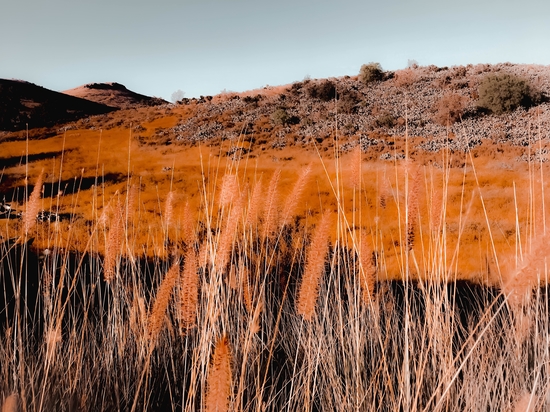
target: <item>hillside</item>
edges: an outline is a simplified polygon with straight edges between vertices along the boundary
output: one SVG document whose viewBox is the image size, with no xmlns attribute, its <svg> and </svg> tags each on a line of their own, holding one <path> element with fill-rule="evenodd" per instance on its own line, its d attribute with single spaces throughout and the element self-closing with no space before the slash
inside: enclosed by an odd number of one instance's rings
<svg viewBox="0 0 550 412">
<path fill-rule="evenodd" d="M 94 115 L 109 113 L 116 110 L 116 108 L 60 93 L 23 81 L 0 79 L 0 130 L 13 131 L 25 129 L 27 124 L 29 128 L 52 126 L 63 123 Z"/>
<path fill-rule="evenodd" d="M 311 185 L 304 193 L 297 222 L 313 224 L 320 218 L 319 208 L 343 209 L 351 217 L 355 210 L 352 204 L 338 205 L 339 199 L 353 199 L 353 186 L 348 186 L 354 156 L 360 152 L 362 187 L 365 204 L 355 230 L 374 231 L 377 226 L 385 224 L 379 247 L 385 258 L 384 278 L 399 278 L 400 253 L 406 240 L 398 240 L 402 235 L 405 179 L 415 180 L 418 207 L 427 227 L 418 227 L 417 239 L 429 228 L 434 192 L 444 197 L 448 217 L 446 237 L 451 249 L 460 246 L 461 259 L 453 269 L 455 277 L 495 282 L 487 279 L 494 253 L 510 254 L 520 221 L 522 232 L 541 220 L 541 207 L 519 216 L 517 211 L 544 200 L 547 194 L 534 170 L 546 170 L 550 148 L 546 133 L 550 126 L 550 68 L 542 66 L 502 64 L 444 68 L 430 66 L 385 73 L 383 80 L 365 84 L 354 77 L 309 80 L 241 93 L 226 93 L 157 106 L 140 106 L 82 119 L 64 125 L 63 129 L 33 129 L 27 155 L 24 133 L 0 133 L 1 164 L 6 165 L 0 184 L 0 195 L 23 206 L 25 197 L 25 172 L 32 183 L 43 169 L 45 174 L 43 209 L 77 215 L 85 228 L 115 196 L 128 195 L 129 185 L 140 183 L 141 232 L 135 232 L 136 245 L 161 240 L 147 232 L 163 213 L 161 205 L 170 190 L 177 193 L 173 204 L 181 217 L 186 206 L 200 208 L 204 189 L 214 196 L 225 174 L 238 173 L 241 186 L 250 189 L 260 177 L 266 184 L 276 171 L 281 171 L 280 189 L 282 200 L 288 195 L 303 166 L 312 165 Z M 479 107 L 479 86 L 485 76 L 497 73 L 512 73 L 527 79 L 541 97 L 535 104 L 497 115 Z M 459 115 L 452 114 L 446 101 L 460 101 Z M 414 269 L 419 277 L 426 269 L 426 261 Z M 469 203 L 468 227 L 461 223 Z M 142 245 L 141 250 L 159 254 L 158 249 Z M 484 215 L 484 207 L 494 212 L 490 219 Z M 92 209 L 102 195 L 100 210 Z M 487 241 L 496 252 L 489 254 Z M 509 208 L 515 201 L 519 210 Z M 95 189 L 101 182 L 102 192 Z"/>
<path fill-rule="evenodd" d="M 72 96 L 77 97 L 102 104 L 123 109 L 138 105 L 152 106 L 166 104 L 167 102 L 162 99 L 148 96 L 128 90 L 124 85 L 114 82 L 110 83 L 91 83 L 72 89 L 64 91 L 63 93 Z"/>
<path fill-rule="evenodd" d="M 550 67 L 502 64 L 444 68 L 434 66 L 413 68 L 387 73 L 386 80 L 365 85 L 355 77 L 297 82 L 276 92 L 266 89 L 258 92 L 217 96 L 210 103 L 198 104 L 195 116 L 179 122 L 177 126 L 158 132 L 157 139 L 165 142 L 206 141 L 219 138 L 229 140 L 254 138 L 255 146 L 264 145 L 280 148 L 290 146 L 308 146 L 313 138 L 322 146 L 330 145 L 330 137 L 337 135 L 346 151 L 360 141 L 363 148 L 383 152 L 388 149 L 387 144 L 393 137 L 405 136 L 406 129 L 409 137 L 418 137 L 416 147 L 423 153 L 437 152 L 443 147 L 458 151 L 484 144 L 506 143 L 515 146 L 523 146 L 528 139 L 536 137 L 537 131 L 547 130 L 550 125 L 550 105 L 544 102 L 531 109 L 522 108 L 500 115 L 491 115 L 477 106 L 479 82 L 487 75 L 497 73 L 512 73 L 528 79 L 544 97 L 550 95 Z M 461 116 L 446 124 L 444 100 L 447 96 L 460 98 Z M 187 104 L 195 103 L 186 99 Z"/>
</svg>

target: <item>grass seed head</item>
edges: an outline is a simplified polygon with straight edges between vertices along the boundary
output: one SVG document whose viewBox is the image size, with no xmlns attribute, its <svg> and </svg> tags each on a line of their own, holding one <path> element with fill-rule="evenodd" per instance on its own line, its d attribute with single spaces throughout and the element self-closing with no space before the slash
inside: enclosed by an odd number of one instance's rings
<svg viewBox="0 0 550 412">
<path fill-rule="evenodd" d="M 229 409 L 229 403 L 231 391 L 231 351 L 227 336 L 222 336 L 216 343 L 208 374 L 207 383 L 207 388 L 205 404 L 205 410 L 208 412 L 227 412 Z"/>
<path fill-rule="evenodd" d="M 298 292 L 297 309 L 298 314 L 302 315 L 306 320 L 310 320 L 314 317 L 316 303 L 318 298 L 320 282 L 324 269 L 328 245 L 332 219 L 331 212 L 327 210 L 324 214 L 313 235 L 312 240 L 307 252 L 307 260 L 302 279 Z"/>
</svg>

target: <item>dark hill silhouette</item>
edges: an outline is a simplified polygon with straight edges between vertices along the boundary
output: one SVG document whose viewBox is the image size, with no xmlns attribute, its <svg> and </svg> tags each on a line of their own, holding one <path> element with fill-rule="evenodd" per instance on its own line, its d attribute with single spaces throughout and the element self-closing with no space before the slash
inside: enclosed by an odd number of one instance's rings
<svg viewBox="0 0 550 412">
<path fill-rule="evenodd" d="M 113 107 L 124 109 L 138 105 L 153 106 L 168 103 L 160 98 L 148 96 L 134 92 L 128 89 L 124 85 L 114 82 L 111 83 L 91 83 L 72 89 L 64 91 L 63 93 Z"/>
<path fill-rule="evenodd" d="M 29 128 L 46 127 L 76 120 L 88 116 L 108 113 L 119 109 L 113 107 L 57 92 L 24 81 L 0 79 L 0 130 L 12 131 L 23 130 L 28 123 Z"/>
</svg>

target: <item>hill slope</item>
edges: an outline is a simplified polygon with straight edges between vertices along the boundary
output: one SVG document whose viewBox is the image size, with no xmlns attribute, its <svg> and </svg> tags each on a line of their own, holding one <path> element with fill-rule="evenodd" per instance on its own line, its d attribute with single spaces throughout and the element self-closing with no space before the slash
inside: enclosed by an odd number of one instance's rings
<svg viewBox="0 0 550 412">
<path fill-rule="evenodd" d="M 445 68 L 421 67 L 386 73 L 384 80 L 365 85 L 355 77 L 307 80 L 289 85 L 183 100 L 175 105 L 133 107 L 109 114 L 82 119 L 52 131 L 32 130 L 27 143 L 25 132 L 0 133 L 0 165 L 5 166 L 0 183 L 0 198 L 22 206 L 31 189 L 27 187 L 44 169 L 44 209 L 82 216 L 83 232 L 99 215 L 95 205 L 107 210 L 134 185 L 139 193 L 140 217 L 139 242 L 145 250 L 154 251 L 149 231 L 165 213 L 161 205 L 169 192 L 177 191 L 174 216 L 185 216 L 185 208 L 199 211 L 204 198 L 201 189 L 214 193 L 222 186 L 223 174 L 238 174 L 240 187 L 251 191 L 260 180 L 265 187 L 275 173 L 281 173 L 280 198 L 288 197 L 302 167 L 312 164 L 311 178 L 298 214 L 310 226 L 321 216 L 320 209 L 345 210 L 351 223 L 353 210 L 359 210 L 354 229 L 376 233 L 376 227 L 384 227 L 378 247 L 385 258 L 385 278 L 399 278 L 400 257 L 399 246 L 416 244 L 418 255 L 422 253 L 422 241 L 438 221 L 437 209 L 445 209 L 445 237 L 450 251 L 460 246 L 461 262 L 451 264 L 455 278 L 480 279 L 496 273 L 487 248 L 508 259 L 511 247 L 534 232 L 533 225 L 549 220 L 541 214 L 547 207 L 525 212 L 536 202 L 550 202 L 550 192 L 544 188 L 544 171 L 550 167 L 550 143 L 546 131 L 550 129 L 550 104 L 546 98 L 536 105 L 497 115 L 479 109 L 479 85 L 488 74 L 511 73 L 526 79 L 545 96 L 550 95 L 549 67 L 503 64 Z M 403 221 L 405 176 L 410 179 L 419 212 L 409 216 L 420 225 L 417 231 L 403 240 Z M 461 103 L 461 116 L 448 124 L 444 115 L 448 96 Z M 361 185 L 363 209 L 342 201 L 356 198 Z M 345 183 L 345 196 L 333 196 L 339 181 Z M 429 262 L 423 262 L 414 270 L 422 275 Z M 36 239 L 36 245 L 47 245 L 50 238 Z M 353 172 L 362 177 L 351 184 Z"/>
<path fill-rule="evenodd" d="M 109 83 L 92 83 L 80 86 L 76 88 L 64 91 L 63 93 L 72 96 L 77 97 L 113 107 L 125 109 L 137 105 L 155 106 L 168 103 L 162 99 L 148 96 L 134 92 L 128 89 L 124 85 L 114 82 Z"/>
<path fill-rule="evenodd" d="M 14 80 L 0 79 L 0 130 L 15 131 L 24 129 L 28 123 L 29 128 L 50 126 L 79 119 L 87 116 L 108 113 L 118 109 L 116 108 L 50 90 L 28 82 Z"/>
</svg>

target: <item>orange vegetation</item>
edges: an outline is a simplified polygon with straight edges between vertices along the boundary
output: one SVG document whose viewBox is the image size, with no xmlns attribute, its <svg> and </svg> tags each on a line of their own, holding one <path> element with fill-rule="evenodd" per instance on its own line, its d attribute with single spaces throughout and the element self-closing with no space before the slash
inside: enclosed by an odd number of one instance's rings
<svg viewBox="0 0 550 412">
<path fill-rule="evenodd" d="M 338 224 L 333 227 L 333 240 L 339 230 L 352 236 L 356 232 L 366 232 L 383 270 L 378 273 L 379 278 L 394 278 L 401 275 L 406 253 L 410 253 L 410 276 L 446 280 L 461 278 L 492 284 L 498 283 L 500 276 L 498 262 L 517 257 L 518 251 L 530 248 L 530 239 L 542 233 L 545 223 L 543 205 L 547 195 L 544 190 L 545 163 L 511 165 L 510 156 L 495 157 L 494 151 L 482 146 L 469 153 L 425 155 L 412 151 L 410 160 L 384 161 L 373 158 L 369 152 L 340 153 L 338 141 L 333 141 L 328 151 L 319 152 L 318 146 L 252 151 L 252 155 L 235 160 L 223 155 L 230 143 L 203 145 L 153 146 L 138 144 L 132 130 L 117 128 L 109 130 L 73 130 L 42 140 L 2 142 L 2 155 L 7 157 L 59 152 L 59 156 L 4 169 L 12 185 L 24 187 L 26 174 L 31 185 L 45 169 L 45 182 L 53 186 L 51 193 L 43 193 L 40 209 L 72 213 L 76 218 L 68 222 L 44 222 L 35 227 L 36 247 L 41 248 L 51 247 L 55 239 L 67 248 L 104 250 L 103 241 L 89 245 L 90 233 L 111 220 L 112 229 L 106 244 L 113 244 L 118 203 L 129 206 L 125 243 L 126 253 L 164 256 L 166 239 L 177 245 L 190 223 L 189 213 L 194 213 L 193 221 L 204 218 L 204 212 L 211 211 L 214 226 L 219 213 L 212 208 L 225 205 L 228 191 L 240 193 L 248 211 L 252 213 L 259 197 L 275 204 L 260 216 L 267 226 L 274 216 L 286 223 L 297 219 L 308 227 L 313 226 L 324 209 L 340 213 Z M 147 130 L 173 125 L 189 108 L 177 108 L 169 116 L 143 123 Z M 440 257 L 445 263 L 446 273 L 434 273 L 429 251 L 442 242 L 446 246 Z M 229 232 L 235 232 L 239 211 L 221 225 Z M 0 235 L 7 236 L 8 228 L 19 225 L 17 221 L 8 221 L 0 227 Z M 228 239 L 220 245 L 228 250 L 217 257 L 227 259 L 230 244 Z M 280 173 L 280 177 L 268 186 L 259 186 Z M 403 147 L 404 139 L 396 139 L 395 151 Z M 165 203 L 170 200 L 170 216 L 166 216 Z"/>
</svg>

